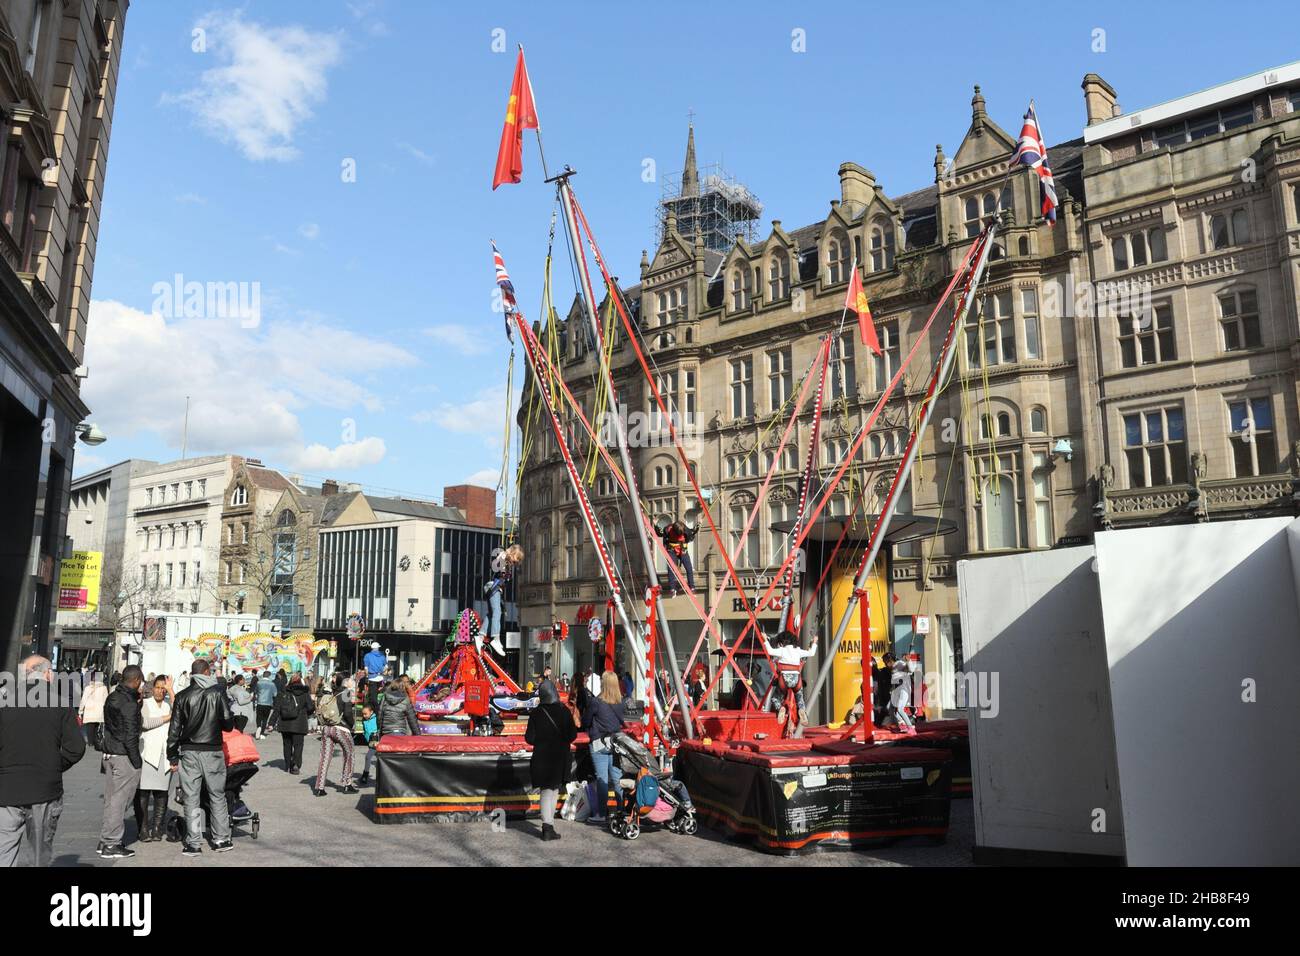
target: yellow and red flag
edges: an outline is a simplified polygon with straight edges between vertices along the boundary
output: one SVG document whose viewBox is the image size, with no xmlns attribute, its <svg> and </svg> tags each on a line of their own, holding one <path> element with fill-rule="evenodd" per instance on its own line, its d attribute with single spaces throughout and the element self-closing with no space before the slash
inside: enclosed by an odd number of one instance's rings
<svg viewBox="0 0 1300 956">
<path fill-rule="evenodd" d="M 882 353 L 867 299 L 861 280 L 859 270 L 854 262 L 846 297 L 845 309 L 854 311 L 857 315 L 863 343 L 877 355 Z"/>
<path fill-rule="evenodd" d="M 522 173 L 523 130 L 539 128 L 532 90 L 525 63 L 522 46 L 519 51 L 495 168 L 492 189 L 504 183 L 520 183 Z"/>
</svg>

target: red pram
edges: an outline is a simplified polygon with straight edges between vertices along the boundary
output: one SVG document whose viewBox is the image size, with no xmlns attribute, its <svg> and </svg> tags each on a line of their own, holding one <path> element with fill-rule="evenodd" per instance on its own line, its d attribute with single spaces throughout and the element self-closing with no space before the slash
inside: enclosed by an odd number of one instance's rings
<svg viewBox="0 0 1300 956">
<path fill-rule="evenodd" d="M 250 826 L 249 835 L 254 839 L 258 839 L 260 828 L 260 815 L 251 811 L 241 799 L 242 789 L 252 777 L 258 773 L 260 756 L 253 737 L 238 731 L 229 731 L 222 734 L 222 750 L 227 769 L 224 792 L 232 833 L 236 827 L 246 824 Z M 184 838 L 185 824 L 183 814 L 174 815 L 168 829 L 170 842 L 177 842 Z M 177 805 L 183 807 L 183 795 L 178 787 L 176 794 Z M 204 793 L 204 802 L 213 795 Z"/>
</svg>

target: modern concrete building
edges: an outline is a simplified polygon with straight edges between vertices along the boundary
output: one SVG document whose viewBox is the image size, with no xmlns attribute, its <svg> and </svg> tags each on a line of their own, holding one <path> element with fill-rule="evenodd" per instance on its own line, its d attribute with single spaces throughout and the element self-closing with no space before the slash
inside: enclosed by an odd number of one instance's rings
<svg viewBox="0 0 1300 956">
<path fill-rule="evenodd" d="M 347 616 L 358 613 L 366 624 L 365 641 L 377 640 L 397 658 L 402 671 L 418 675 L 440 654 L 462 608 L 474 608 L 486 621 L 488 606 L 481 589 L 490 577 L 490 552 L 501 543 L 501 527 L 496 517 L 493 491 L 471 486 L 446 487 L 443 504 L 381 497 L 357 492 L 333 493 L 326 483 L 326 513 L 322 515 L 317 559 L 317 637 L 337 639 L 349 657 L 356 646 L 346 637 Z M 505 591 L 503 634 L 519 629 L 513 581 Z M 518 643 L 507 640 L 507 666 L 515 673 L 520 665 Z"/>
<path fill-rule="evenodd" d="M 839 167 L 839 190 L 823 219 L 791 230 L 775 219 L 766 238 L 719 251 L 677 220 L 677 204 L 663 203 L 664 239 L 641 263 L 639 283 L 622 289 L 660 389 L 675 411 L 706 501 L 695 500 L 671 446 L 643 439 L 632 453 L 649 513 L 698 520 L 707 505 L 753 600 L 785 557 L 786 535 L 769 529 L 793 516 L 812 426 L 810 402 L 797 420 L 792 445 L 777 453 L 791 401 L 824 336 L 834 337 L 832 369 L 817 461 L 822 482 L 839 466 L 872 406 L 914 345 L 919 351 L 828 510 L 832 518 L 852 515 L 857 552 L 894 474 L 951 313 L 922 336 L 925 320 L 986 218 L 1000 208 L 1005 222 L 962 346 L 958 373 L 941 395 L 900 508 L 938 532 L 896 544 L 889 559 L 888 633 L 902 650 L 922 650 L 924 670 L 940 675 L 935 711 L 951 708 L 962 655 L 955 560 L 1084 543 L 1100 524 L 1217 518 L 1290 507 L 1297 462 L 1297 287 L 1300 63 L 1132 114 L 1121 114 L 1109 85 L 1091 73 L 1084 81 L 1085 135 L 1048 148 L 1061 205 L 1054 228 L 1041 219 L 1038 181 L 1024 168 L 1005 175 L 1024 103 L 1000 104 L 1008 129 L 995 123 L 977 86 L 968 125 L 950 158 L 940 145 L 933 158 L 932 185 L 893 197 L 868 169 L 849 161 Z M 556 619 L 578 624 L 608 597 L 550 429 L 535 417 L 530 376 L 518 420 L 532 440 L 521 497 L 520 530 L 528 560 L 520 592 L 521 621 L 530 650 L 540 644 Z M 584 315 L 577 305 L 551 330 L 567 382 L 590 417 L 596 361 Z M 640 574 L 632 512 L 601 465 L 589 490 L 612 553 Z M 611 353 L 619 399 L 647 419 L 649 436 L 666 435 L 633 352 L 618 332 Z M 852 261 L 861 267 L 884 355 L 868 353 L 842 308 Z M 699 601 L 710 610 L 724 567 L 706 529 L 692 545 Z M 838 621 L 838 598 L 820 594 L 805 632 L 825 646 Z M 701 625 L 684 598 L 668 606 L 683 651 L 693 645 Z M 716 610 L 724 639 L 733 639 L 748 618 L 732 590 Z M 754 531 L 740 548 L 740 532 L 768 472 L 776 473 Z M 1048 132 L 1069 128 L 1061 116 L 1049 118 Z M 580 455 L 587 443 L 568 414 Z M 692 130 L 685 169 L 696 169 Z M 776 613 L 763 610 L 764 625 L 775 628 Z M 685 181 L 677 196 L 699 193 Z"/>
<path fill-rule="evenodd" d="M 158 463 L 134 459 L 128 459 L 74 480 L 71 487 L 67 523 L 67 536 L 71 550 L 97 551 L 103 555 L 99 608 L 92 612 L 57 610 L 54 643 L 58 645 L 61 663 L 110 649 L 119 623 L 128 623 L 131 603 L 139 603 L 144 595 L 128 595 L 127 590 L 135 587 L 133 576 L 124 572 L 123 561 L 128 530 L 132 525 L 128 504 L 129 491 L 133 477 L 142 471 L 156 467 Z"/>
<path fill-rule="evenodd" d="M 49 650 L 59 563 L 63 555 L 75 440 L 89 412 L 79 396 L 79 375 L 85 375 L 83 351 L 127 0 L 0 0 L 0 113 L 5 125 L 0 159 L 0 498 L 6 505 L 0 515 L 0 666 L 10 672 L 25 649 Z"/>
</svg>

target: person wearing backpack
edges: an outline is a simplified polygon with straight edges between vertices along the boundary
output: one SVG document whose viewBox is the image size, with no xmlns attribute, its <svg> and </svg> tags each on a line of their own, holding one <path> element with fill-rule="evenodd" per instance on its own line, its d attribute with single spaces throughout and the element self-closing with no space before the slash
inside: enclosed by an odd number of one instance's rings
<svg viewBox="0 0 1300 956">
<path fill-rule="evenodd" d="M 320 798 L 326 795 L 324 787 L 329 766 L 333 758 L 334 746 L 338 745 L 342 751 L 344 764 L 342 777 L 344 785 L 341 791 L 345 794 L 354 794 L 358 792 L 353 780 L 354 745 L 351 730 L 345 727 L 340 698 L 337 690 L 329 685 L 323 685 L 316 702 L 315 714 L 321 738 L 320 759 L 313 794 Z"/>
<path fill-rule="evenodd" d="M 530 712 L 524 741 L 533 747 L 530 763 L 531 784 L 540 790 L 541 840 L 548 841 L 559 839 L 560 835 L 553 826 L 559 791 L 564 786 L 571 760 L 570 745 L 577 735 L 577 729 L 569 710 L 561 704 L 554 684 L 548 681 L 539 686 L 538 696 L 541 703 Z"/>
<path fill-rule="evenodd" d="M 308 721 L 315 708 L 308 689 L 299 673 L 294 673 L 283 691 L 277 696 L 276 705 L 279 722 L 279 730 L 282 736 L 285 770 L 296 775 L 301 769 L 305 738 L 308 732 Z"/>
<path fill-rule="evenodd" d="M 595 773 L 596 801 L 592 808 L 591 822 L 597 824 L 604 823 L 608 804 L 608 791 L 612 789 L 617 812 L 622 812 L 621 774 L 610 748 L 609 738 L 623 729 L 624 717 L 623 699 L 617 676 L 611 670 L 602 674 L 602 689 L 600 695 L 591 697 L 582 723 L 590 738 L 590 752 Z"/>
</svg>

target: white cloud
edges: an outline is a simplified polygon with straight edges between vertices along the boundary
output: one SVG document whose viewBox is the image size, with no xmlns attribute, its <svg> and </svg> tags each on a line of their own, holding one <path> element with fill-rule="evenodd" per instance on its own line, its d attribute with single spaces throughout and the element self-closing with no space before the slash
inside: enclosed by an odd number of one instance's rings
<svg viewBox="0 0 1300 956">
<path fill-rule="evenodd" d="M 370 15 L 377 5 L 373 2 L 348 2 L 346 6 L 357 21 L 365 21 L 364 29 L 373 36 L 380 37 L 389 35 L 389 30 L 385 22 Z"/>
<path fill-rule="evenodd" d="M 431 166 L 435 164 L 437 158 L 436 154 L 429 153 L 405 141 L 399 141 L 396 145 L 401 149 L 426 166 Z"/>
<path fill-rule="evenodd" d="M 182 204 L 207 205 L 207 199 L 201 195 L 193 192 L 186 192 L 176 196 L 175 201 Z"/>
<path fill-rule="evenodd" d="M 320 236 L 320 226 L 316 223 L 304 223 L 298 227 L 298 234 L 306 239 L 314 241 Z"/>
<path fill-rule="evenodd" d="M 463 325 L 450 323 L 430 327 L 423 330 L 423 334 L 431 338 L 439 344 L 447 346 L 467 356 L 479 355 L 489 351 L 486 337 L 482 330 L 476 332 Z"/>
<path fill-rule="evenodd" d="M 222 64 L 203 71 L 197 86 L 178 95 L 164 96 L 164 102 L 178 102 L 189 107 L 202 127 L 224 142 L 233 142 L 247 159 L 286 161 L 299 155 L 293 141 L 298 128 L 313 115 L 313 108 L 325 100 L 327 89 L 326 73 L 341 59 L 341 35 L 311 31 L 299 26 L 275 27 L 244 20 L 240 12 L 208 14 L 196 24 L 207 33 L 208 52 L 204 55 L 215 58 Z"/>
<path fill-rule="evenodd" d="M 307 446 L 287 463 L 289 466 L 307 471 L 329 471 L 359 468 L 368 465 L 376 464 L 383 459 L 386 453 L 386 445 L 382 439 L 375 437 L 369 437 L 356 442 L 343 443 L 331 449 L 322 444 L 317 443 Z"/>
<path fill-rule="evenodd" d="M 411 416 L 412 421 L 419 423 L 433 423 L 451 432 L 483 435 L 490 445 L 500 446 L 504 421 L 506 393 L 505 385 L 501 384 L 478 392 L 476 399 L 463 403 L 444 402 L 434 408 L 420 411 Z"/>
<path fill-rule="evenodd" d="M 93 411 L 92 418 L 115 440 L 150 435 L 179 451 L 187 395 L 190 401 L 188 444 L 190 454 L 251 453 L 275 463 L 307 470 L 360 467 L 383 459 L 387 449 L 381 438 L 344 434 L 344 420 L 356 418 L 357 410 L 378 411 L 383 403 L 357 379 L 416 364 L 416 357 L 398 347 L 313 319 L 265 321 L 258 329 L 242 329 L 236 320 L 197 318 L 169 319 L 112 301 L 92 301 L 86 356 L 95 371 L 84 386 L 84 396 Z M 306 439 L 300 413 L 329 409 L 339 424 L 326 439 L 340 441 L 335 447 Z"/>
<path fill-rule="evenodd" d="M 464 483 L 493 489 L 497 488 L 500 478 L 500 469 L 489 469 L 491 468 L 477 471 L 466 478 Z"/>
</svg>

